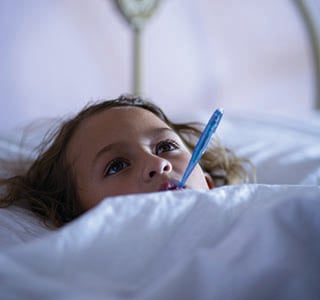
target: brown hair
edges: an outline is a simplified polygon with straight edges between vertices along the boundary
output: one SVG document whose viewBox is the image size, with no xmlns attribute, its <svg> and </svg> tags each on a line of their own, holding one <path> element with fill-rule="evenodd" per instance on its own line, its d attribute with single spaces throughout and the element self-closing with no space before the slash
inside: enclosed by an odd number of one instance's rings
<svg viewBox="0 0 320 300">
<path fill-rule="evenodd" d="M 26 201 L 29 208 L 49 226 L 54 227 L 59 227 L 71 221 L 83 212 L 79 204 L 79 198 L 70 165 L 66 162 L 66 149 L 71 138 L 81 122 L 90 116 L 107 109 L 122 106 L 130 106 L 139 107 L 150 111 L 162 120 L 180 136 L 188 148 L 192 151 L 203 127 L 200 123 L 174 123 L 169 120 L 161 109 L 154 104 L 138 97 L 128 96 L 121 96 L 116 99 L 94 103 L 85 107 L 76 116 L 65 121 L 58 127 L 47 134 L 43 141 L 37 149 L 37 155 L 28 168 L 21 174 L 0 179 L 0 186 L 2 190 L 0 201 L 0 208 L 14 204 L 19 204 L 20 200 Z M 236 157 L 231 150 L 221 146 L 219 142 L 215 140 L 200 161 L 201 168 L 211 176 L 216 186 L 240 183 L 248 180 L 246 165 L 249 161 Z"/>
</svg>

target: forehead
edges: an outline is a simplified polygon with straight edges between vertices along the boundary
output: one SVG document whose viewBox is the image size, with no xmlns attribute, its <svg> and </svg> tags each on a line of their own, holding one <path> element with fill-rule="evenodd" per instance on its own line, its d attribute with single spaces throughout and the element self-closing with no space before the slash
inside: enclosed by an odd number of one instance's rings
<svg viewBox="0 0 320 300">
<path fill-rule="evenodd" d="M 145 109 L 137 107 L 125 107 L 115 107 L 104 110 L 93 115 L 89 117 L 80 124 L 79 129 L 90 130 L 98 130 L 99 128 L 112 130 L 113 129 L 117 129 L 118 132 L 122 130 L 127 130 L 136 129 L 138 130 L 142 127 L 154 126 L 169 127 L 168 125 L 157 116 L 151 112 Z"/>
<path fill-rule="evenodd" d="M 91 116 L 82 121 L 72 137 L 68 148 L 71 149 L 86 147 L 85 145 L 98 145 L 107 141 L 111 143 L 120 138 L 118 137 L 124 138 L 125 137 L 130 138 L 147 132 L 157 128 L 170 128 L 167 124 L 154 114 L 146 109 L 134 107 L 114 107 L 116 108 L 107 109 Z"/>
</svg>

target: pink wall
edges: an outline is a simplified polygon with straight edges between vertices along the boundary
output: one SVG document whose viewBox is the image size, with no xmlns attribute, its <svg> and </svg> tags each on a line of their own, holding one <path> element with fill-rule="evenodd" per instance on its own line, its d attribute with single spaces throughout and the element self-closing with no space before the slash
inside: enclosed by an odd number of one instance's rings
<svg viewBox="0 0 320 300">
<path fill-rule="evenodd" d="M 266 112 L 275 114 L 292 115 L 311 112 L 314 95 L 313 70 L 308 39 L 298 13 L 290 0 L 248 0 L 244 1 L 224 0 L 217 1 L 203 0 L 164 0 L 155 16 L 149 23 L 143 35 L 143 94 L 152 99 L 172 115 L 189 115 L 196 110 L 212 110 L 218 106 L 224 107 L 225 111 L 234 113 L 253 112 Z M 66 0 L 62 1 L 40 0 L 6 0 L 0 2 L 0 29 L 1 49 L 0 87 L 1 95 L 0 125 L 3 130 L 17 126 L 33 119 L 67 114 L 77 110 L 91 100 L 117 97 L 120 93 L 131 92 L 131 32 L 116 11 L 110 0 Z"/>
</svg>

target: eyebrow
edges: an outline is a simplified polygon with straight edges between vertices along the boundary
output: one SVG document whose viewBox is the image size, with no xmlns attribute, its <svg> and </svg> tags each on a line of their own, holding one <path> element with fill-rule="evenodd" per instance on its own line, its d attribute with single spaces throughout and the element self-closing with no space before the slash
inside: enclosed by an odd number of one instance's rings
<svg viewBox="0 0 320 300">
<path fill-rule="evenodd" d="M 95 165 L 97 160 L 103 155 L 108 152 L 115 148 L 119 148 L 124 146 L 127 145 L 123 142 L 117 142 L 115 143 L 109 144 L 103 147 L 98 151 L 94 157 L 92 164 Z M 174 130 L 172 128 L 168 127 L 162 127 L 160 128 L 156 128 L 149 130 L 148 130 L 146 134 L 152 136 L 158 136 L 162 134 L 167 132 L 169 133 L 173 133 L 178 136 Z"/>
<path fill-rule="evenodd" d="M 122 147 L 120 146 L 125 144 L 121 142 L 117 143 L 115 143 L 109 144 L 101 148 L 94 157 L 92 164 L 95 165 L 98 159 L 106 153 L 111 151 L 112 149 Z"/>
</svg>

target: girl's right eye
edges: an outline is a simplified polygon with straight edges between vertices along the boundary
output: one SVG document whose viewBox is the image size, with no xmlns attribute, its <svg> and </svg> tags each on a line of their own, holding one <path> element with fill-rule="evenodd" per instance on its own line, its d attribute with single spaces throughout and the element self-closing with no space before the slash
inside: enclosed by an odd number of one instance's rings
<svg viewBox="0 0 320 300">
<path fill-rule="evenodd" d="M 104 176 L 109 176 L 114 175 L 121 171 L 130 165 L 128 162 L 122 159 L 115 159 L 111 161 L 106 168 L 105 173 L 104 171 Z"/>
</svg>

